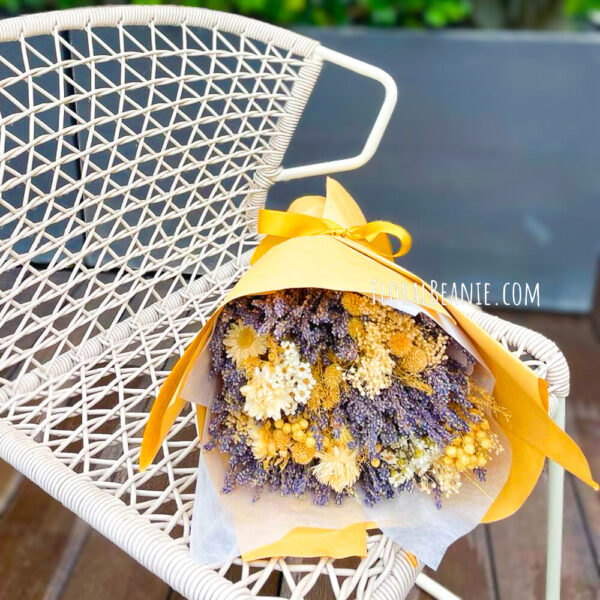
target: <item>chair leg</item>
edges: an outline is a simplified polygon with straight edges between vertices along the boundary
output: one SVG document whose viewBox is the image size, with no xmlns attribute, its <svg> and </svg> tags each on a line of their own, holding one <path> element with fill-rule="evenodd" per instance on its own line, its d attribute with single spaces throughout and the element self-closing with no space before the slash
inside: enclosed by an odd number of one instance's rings
<svg viewBox="0 0 600 600">
<path fill-rule="evenodd" d="M 547 562 L 545 600 L 560 600 L 561 570 L 562 548 L 563 516 L 564 476 L 564 469 L 550 460 L 548 468 L 548 509 L 547 532 Z M 553 418 L 557 425 L 564 430 L 565 424 L 565 398 L 559 398 L 556 413 Z"/>
<path fill-rule="evenodd" d="M 417 576 L 416 585 L 421 589 L 437 600 L 461 600 L 460 597 L 454 594 L 425 574 L 422 573 Z"/>
<path fill-rule="evenodd" d="M 547 531 L 547 556 L 546 589 L 545 600 L 560 600 L 563 517 L 564 477 L 564 469 L 550 460 L 548 470 L 548 508 Z M 416 580 L 417 586 L 438 600 L 460 600 L 460 598 L 426 575 L 421 573 Z M 556 412 L 553 418 L 557 425 L 564 430 L 565 424 L 565 398 L 559 398 Z"/>
</svg>

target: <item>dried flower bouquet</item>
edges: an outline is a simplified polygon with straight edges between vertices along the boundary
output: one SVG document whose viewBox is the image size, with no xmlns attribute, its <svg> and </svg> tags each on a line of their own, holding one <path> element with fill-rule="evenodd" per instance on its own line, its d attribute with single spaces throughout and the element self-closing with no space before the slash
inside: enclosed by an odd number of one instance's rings
<svg viewBox="0 0 600 600">
<path fill-rule="evenodd" d="M 381 220 L 367 223 L 359 207 L 339 183 L 328 178 L 326 197 L 306 196 L 293 201 L 287 212 L 260 210 L 257 230 L 265 236 L 253 254 L 250 269 L 239 279 L 176 364 L 156 398 L 145 432 L 140 458 L 140 469 L 149 466 L 187 402 L 195 404 L 201 443 L 191 541 L 192 554 L 203 563 L 224 562 L 240 554 L 247 560 L 280 556 L 327 557 L 365 556 L 367 530 L 376 527 L 434 569 L 448 546 L 479 523 L 503 519 L 516 511 L 530 494 L 548 456 L 597 489 L 582 451 L 548 416 L 548 385 L 457 308 L 444 302 L 423 280 L 390 260 L 409 251 L 410 235 L 401 227 Z M 394 301 L 391 292 L 375 303 L 372 297 L 374 280 L 382 290 L 418 287 L 419 295 L 410 301 Z M 394 254 L 390 236 L 399 242 Z"/>
<path fill-rule="evenodd" d="M 264 296 L 242 298 L 228 304 L 219 317 L 211 343 L 213 376 L 222 380 L 221 390 L 212 404 L 206 449 L 228 453 L 229 463 L 223 489 L 225 493 L 239 486 L 252 486 L 258 498 L 264 486 L 288 496 L 310 494 L 314 503 L 321 505 L 359 494 L 369 506 L 401 492 L 420 490 L 435 496 L 438 507 L 443 497 L 458 492 L 464 479 L 485 481 L 486 466 L 502 448 L 488 421 L 494 408 L 493 397 L 469 378 L 475 359 L 426 315 L 411 316 L 359 294 L 313 289 L 292 289 Z"/>
</svg>

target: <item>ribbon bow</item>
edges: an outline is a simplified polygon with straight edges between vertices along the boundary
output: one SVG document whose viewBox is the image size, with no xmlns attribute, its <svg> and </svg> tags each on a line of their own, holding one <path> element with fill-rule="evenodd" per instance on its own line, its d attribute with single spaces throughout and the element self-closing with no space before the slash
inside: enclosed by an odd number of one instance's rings
<svg viewBox="0 0 600 600">
<path fill-rule="evenodd" d="M 380 220 L 352 226 L 344 227 L 330 219 L 292 212 L 263 209 L 259 212 L 258 223 L 258 233 L 266 235 L 253 254 L 251 261 L 252 265 L 271 248 L 287 239 L 302 236 L 310 236 L 329 235 L 362 243 L 386 258 L 391 259 L 401 256 L 409 252 L 412 242 L 411 237 L 407 230 L 400 226 L 389 222 Z M 397 251 L 393 252 L 387 236 L 391 236 L 397 240 L 399 246 Z"/>
</svg>

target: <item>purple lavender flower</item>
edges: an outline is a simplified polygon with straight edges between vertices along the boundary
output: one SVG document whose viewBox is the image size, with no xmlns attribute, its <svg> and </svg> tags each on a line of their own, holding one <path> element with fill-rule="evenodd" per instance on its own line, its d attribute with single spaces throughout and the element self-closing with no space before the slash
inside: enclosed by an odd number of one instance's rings
<svg viewBox="0 0 600 600">
<path fill-rule="evenodd" d="M 289 457 L 285 462 L 256 460 L 247 430 L 237 426 L 239 415 L 243 413 L 245 401 L 241 388 L 248 383 L 248 374 L 227 354 L 223 340 L 232 324 L 240 321 L 264 336 L 270 336 L 279 343 L 285 340 L 294 342 L 303 360 L 314 366 L 320 364 L 324 368 L 334 362 L 348 367 L 358 359 L 360 350 L 348 330 L 350 316 L 342 306 L 342 292 L 314 289 L 291 289 L 268 295 L 240 298 L 228 304 L 218 318 L 210 345 L 212 355 L 211 375 L 220 379 L 221 391 L 213 401 L 205 450 L 226 453 L 229 460 L 223 487 L 225 493 L 242 486 L 253 488 L 257 499 L 264 489 L 297 497 L 310 495 L 315 504 L 323 505 L 331 501 L 341 504 L 350 491 L 337 493 L 329 486 L 319 482 L 311 470 L 314 463 L 300 464 Z M 458 433 L 465 432 L 481 418 L 473 414 L 474 406 L 468 397 L 468 375 L 475 359 L 453 340 L 448 341 L 448 353 L 454 357 L 459 350 L 466 358 L 465 366 L 449 356 L 444 362 L 421 373 L 421 380 L 430 386 L 431 393 L 405 385 L 397 378 L 373 399 L 368 399 L 350 385 L 340 386 L 340 402 L 330 411 L 311 412 L 309 430 L 317 453 L 326 451 L 326 436 L 338 444 L 343 431 L 351 432 L 352 440 L 345 442 L 351 450 L 357 449 L 361 469 L 358 483 L 369 506 L 398 493 L 410 493 L 419 482 L 418 476 L 395 487 L 391 482 L 391 467 L 380 460 L 381 448 L 394 448 L 408 438 L 425 439 L 443 449 Z M 444 333 L 430 317 L 420 314 L 415 321 L 425 337 L 434 341 Z M 433 485 L 436 506 L 441 504 L 440 485 Z M 486 469 L 477 468 L 473 471 L 478 480 L 485 481 Z M 305 408 L 299 405 L 297 418 Z"/>
</svg>

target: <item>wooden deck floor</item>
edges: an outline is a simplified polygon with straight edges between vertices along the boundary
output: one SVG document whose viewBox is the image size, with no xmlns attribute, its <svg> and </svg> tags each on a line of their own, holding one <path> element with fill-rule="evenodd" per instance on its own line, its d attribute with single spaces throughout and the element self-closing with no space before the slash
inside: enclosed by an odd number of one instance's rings
<svg viewBox="0 0 600 600">
<path fill-rule="evenodd" d="M 34 485 L 0 461 L 0 600 L 180 600 L 180 596 Z M 535 600 L 543 598 L 544 582 L 545 514 L 546 480 L 542 478 L 534 492 L 520 512 L 508 520 L 488 526 L 482 526 L 450 548 L 435 578 L 466 600 Z M 557 342 L 569 360 L 572 377 L 572 392 L 567 405 L 567 427 L 572 436 L 580 443 L 590 460 L 596 478 L 600 477 L 600 339 L 591 318 L 540 314 L 510 313 L 501 316 L 540 331 Z M 600 600 L 600 496 L 567 475 L 565 494 L 565 524 L 562 581 L 564 598 L 570 600 Z M 424 600 L 431 597 L 415 588 L 409 600 Z M 324 600 L 329 597 L 323 589 L 318 589 L 310 596 L 316 600 Z M 274 580 L 270 594 L 277 594 L 279 583 Z"/>
</svg>

